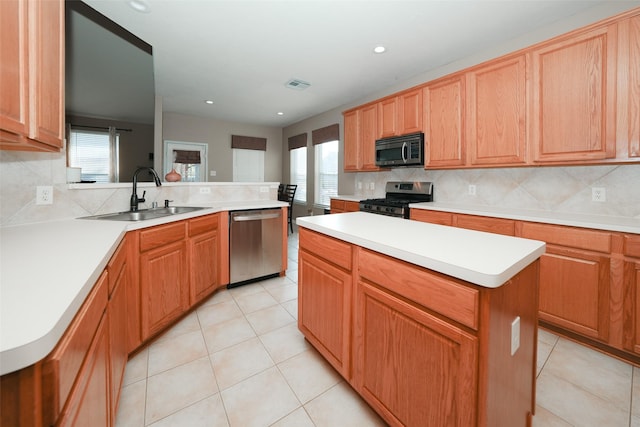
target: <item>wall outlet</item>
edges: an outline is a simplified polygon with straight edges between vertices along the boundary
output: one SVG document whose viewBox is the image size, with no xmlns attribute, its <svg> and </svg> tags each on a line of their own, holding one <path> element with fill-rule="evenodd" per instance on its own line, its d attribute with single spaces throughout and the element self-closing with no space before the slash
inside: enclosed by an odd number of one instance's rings
<svg viewBox="0 0 640 427">
<path fill-rule="evenodd" d="M 357 185 L 357 187 L 360 191 L 362 188 L 362 182 L 358 182 Z"/>
<path fill-rule="evenodd" d="M 511 357 L 515 354 L 518 349 L 520 345 L 520 317 L 518 316 L 512 321 L 511 328 Z"/>
<path fill-rule="evenodd" d="M 375 184 L 376 183 L 372 182 L 370 184 L 370 190 L 375 190 Z"/>
<path fill-rule="evenodd" d="M 468 195 L 475 196 L 476 196 L 476 185 L 470 184 L 468 187 Z"/>
<path fill-rule="evenodd" d="M 210 176 L 213 177 L 215 177 L 217 173 L 215 170 L 211 170 L 210 172 Z"/>
<path fill-rule="evenodd" d="M 211 191 L 210 187 L 200 187 L 199 189 L 199 193 L 202 194 L 210 194 L 211 192 Z"/>
<path fill-rule="evenodd" d="M 36 186 L 36 205 L 48 205 L 53 203 L 53 186 Z"/>
<path fill-rule="evenodd" d="M 263 193 L 267 193 L 269 191 L 269 187 L 265 186 L 261 186 L 260 188 L 260 192 Z"/>
<path fill-rule="evenodd" d="M 592 201 L 597 202 L 605 202 L 606 200 L 606 191 L 604 187 L 592 187 Z"/>
</svg>

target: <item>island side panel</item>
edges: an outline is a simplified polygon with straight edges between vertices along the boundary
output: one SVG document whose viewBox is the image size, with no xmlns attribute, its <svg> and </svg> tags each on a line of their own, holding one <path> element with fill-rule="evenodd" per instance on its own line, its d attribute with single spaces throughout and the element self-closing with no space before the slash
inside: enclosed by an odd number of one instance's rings
<svg viewBox="0 0 640 427">
<path fill-rule="evenodd" d="M 479 372 L 479 407 L 478 426 L 511 426 L 522 425 L 523 420 L 527 420 L 526 426 L 530 426 L 535 409 L 535 388 L 536 376 L 539 260 L 536 260 L 502 286 L 494 289 L 483 289 L 481 298 L 480 365 L 486 367 Z M 512 356 L 512 322 L 519 316 L 520 345 Z"/>
</svg>

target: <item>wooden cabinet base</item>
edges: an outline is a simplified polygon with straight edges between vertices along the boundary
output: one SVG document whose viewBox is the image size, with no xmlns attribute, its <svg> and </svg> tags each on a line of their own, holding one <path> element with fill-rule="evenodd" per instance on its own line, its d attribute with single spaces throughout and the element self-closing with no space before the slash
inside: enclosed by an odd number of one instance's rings
<svg viewBox="0 0 640 427">
<path fill-rule="evenodd" d="M 530 426 L 535 404 L 539 259 L 498 288 L 484 288 L 305 229 L 300 229 L 299 298 L 299 330 L 390 426 Z M 512 349 L 511 334 L 514 327 L 519 328 L 520 345 Z"/>
</svg>

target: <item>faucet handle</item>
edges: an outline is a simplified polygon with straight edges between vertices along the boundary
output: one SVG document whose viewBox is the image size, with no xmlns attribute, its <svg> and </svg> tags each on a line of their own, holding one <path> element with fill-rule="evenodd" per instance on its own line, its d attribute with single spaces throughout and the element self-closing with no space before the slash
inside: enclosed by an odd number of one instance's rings
<svg viewBox="0 0 640 427">
<path fill-rule="evenodd" d="M 138 198 L 138 202 L 142 203 L 145 202 L 146 189 L 145 191 L 144 189 L 142 197 Z"/>
<path fill-rule="evenodd" d="M 165 199 L 164 202 L 164 207 L 167 208 L 169 207 L 169 203 L 174 201 L 172 200 Z"/>
</svg>

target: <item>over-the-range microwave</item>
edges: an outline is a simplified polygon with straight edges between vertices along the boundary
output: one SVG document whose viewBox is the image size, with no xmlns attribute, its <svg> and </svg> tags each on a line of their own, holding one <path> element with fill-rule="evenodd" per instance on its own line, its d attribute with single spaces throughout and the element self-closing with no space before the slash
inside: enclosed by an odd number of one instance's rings
<svg viewBox="0 0 640 427">
<path fill-rule="evenodd" d="M 380 139 L 375 141 L 375 162 L 376 166 L 386 167 L 409 166 L 422 166 L 424 163 L 424 134 L 421 132 Z"/>
</svg>

